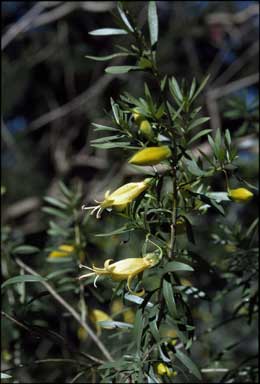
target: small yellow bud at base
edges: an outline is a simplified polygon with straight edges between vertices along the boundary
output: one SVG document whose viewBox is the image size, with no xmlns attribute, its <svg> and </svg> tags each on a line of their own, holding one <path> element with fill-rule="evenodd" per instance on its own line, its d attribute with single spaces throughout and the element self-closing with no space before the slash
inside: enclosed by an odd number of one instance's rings
<svg viewBox="0 0 260 384">
<path fill-rule="evenodd" d="M 251 192 L 245 188 L 239 188 L 235 189 L 230 189 L 228 192 L 228 194 L 229 198 L 235 202 L 241 203 L 249 201 L 253 197 L 253 193 Z"/>
<path fill-rule="evenodd" d="M 78 339 L 82 341 L 85 341 L 88 337 L 88 333 L 83 327 L 79 327 L 77 333 Z"/>
<path fill-rule="evenodd" d="M 163 363 L 159 363 L 157 366 L 157 374 L 160 376 L 167 375 L 169 377 L 171 376 L 171 372 L 169 368 Z"/>
<path fill-rule="evenodd" d="M 150 139 L 154 136 L 152 128 L 150 122 L 147 120 L 143 120 L 140 124 L 140 133 L 143 134 L 146 138 Z"/>
</svg>

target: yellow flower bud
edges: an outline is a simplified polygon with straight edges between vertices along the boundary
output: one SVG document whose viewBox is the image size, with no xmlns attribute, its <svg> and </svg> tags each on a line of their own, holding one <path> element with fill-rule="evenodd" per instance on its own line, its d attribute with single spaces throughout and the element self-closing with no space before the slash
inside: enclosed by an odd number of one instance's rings
<svg viewBox="0 0 260 384">
<path fill-rule="evenodd" d="M 232 200 L 236 202 L 246 202 L 250 200 L 253 196 L 253 193 L 248 190 L 245 188 L 238 188 L 236 189 L 231 189 L 228 191 L 228 195 L 230 198 Z"/>
<path fill-rule="evenodd" d="M 171 376 L 171 372 L 169 368 L 168 368 L 166 364 L 162 363 L 159 363 L 157 366 L 157 374 L 161 376 L 166 375 L 169 377 Z"/>
<path fill-rule="evenodd" d="M 140 182 L 135 182 L 126 184 L 116 190 L 110 194 L 110 190 L 105 193 L 105 199 L 101 202 L 95 201 L 100 204 L 94 207 L 89 207 L 83 206 L 82 209 L 92 209 L 91 215 L 96 211 L 97 211 L 96 217 L 99 218 L 101 217 L 101 214 L 104 209 L 110 207 L 120 211 L 126 208 L 126 206 L 139 196 L 143 192 L 150 186 L 152 179 L 148 178 Z"/>
<path fill-rule="evenodd" d="M 123 311 L 124 306 L 122 300 L 118 299 L 115 299 L 112 303 L 111 308 L 111 312 L 114 316 L 115 315 Z"/>
<path fill-rule="evenodd" d="M 79 327 L 77 333 L 78 339 L 82 341 L 85 341 L 88 337 L 88 333 L 83 327 Z"/>
<path fill-rule="evenodd" d="M 102 321 L 112 321 L 112 319 L 108 314 L 101 310 L 97 309 L 92 309 L 94 310 L 90 310 L 89 316 L 91 321 L 98 327 L 101 327 L 97 324 L 96 324 L 97 322 Z M 108 326 L 102 328 L 111 329 L 113 328 L 109 326 Z"/>
<path fill-rule="evenodd" d="M 171 156 L 171 151 L 169 147 L 167 146 L 161 146 L 159 147 L 148 147 L 137 152 L 129 161 L 130 164 L 141 165 L 155 165 L 166 159 L 170 156 Z"/>
<path fill-rule="evenodd" d="M 113 279 L 111 280 L 118 281 L 127 280 L 127 287 L 130 292 L 138 296 L 142 296 L 144 294 L 144 290 L 137 292 L 132 291 L 131 286 L 130 287 L 133 278 L 146 269 L 152 267 L 159 262 L 159 256 L 155 253 L 147 253 L 144 257 L 140 258 L 131 258 L 125 259 L 114 263 L 110 263 L 114 260 L 110 259 L 106 260 L 103 268 L 98 268 L 94 266 L 90 268 L 86 266 L 82 266 L 94 272 L 88 273 L 79 277 L 81 279 L 91 276 L 96 275 L 96 278 L 94 284 L 95 286 L 96 279 L 101 275 L 106 275 Z"/>
<path fill-rule="evenodd" d="M 139 129 L 141 134 L 143 134 L 146 138 L 151 139 L 153 138 L 154 134 L 153 135 L 153 130 L 149 121 L 147 120 L 143 120 L 140 124 L 140 125 Z"/>
<path fill-rule="evenodd" d="M 135 312 L 130 308 L 123 312 L 123 314 L 124 322 L 132 324 L 133 322 L 134 324 L 135 316 Z"/>
<path fill-rule="evenodd" d="M 135 111 L 132 116 L 133 116 L 133 118 L 136 124 L 139 126 L 144 119 L 144 115 L 143 117 L 139 112 Z"/>
<path fill-rule="evenodd" d="M 75 250 L 74 246 L 70 245 L 63 244 L 65 245 L 60 245 L 57 250 L 52 251 L 48 256 L 49 259 L 54 258 L 56 258 L 70 256 Z"/>
</svg>

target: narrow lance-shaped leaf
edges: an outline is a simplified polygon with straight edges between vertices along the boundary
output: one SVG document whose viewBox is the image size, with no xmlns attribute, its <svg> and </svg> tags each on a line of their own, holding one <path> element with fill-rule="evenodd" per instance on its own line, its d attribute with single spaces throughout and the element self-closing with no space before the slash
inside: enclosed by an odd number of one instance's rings
<svg viewBox="0 0 260 384">
<path fill-rule="evenodd" d="M 171 284 L 168 281 L 164 280 L 163 283 L 163 295 L 165 299 L 166 304 L 170 313 L 173 318 L 176 318 L 177 316 L 177 311 L 173 293 Z"/>
<path fill-rule="evenodd" d="M 180 262 L 176 261 L 172 261 L 172 262 L 167 263 L 163 270 L 165 274 L 167 272 L 185 271 L 194 271 L 194 270 L 190 265 Z"/>
<path fill-rule="evenodd" d="M 210 76 L 211 75 L 207 75 L 203 80 L 199 87 L 192 98 L 191 101 L 194 101 L 201 92 L 206 85 L 206 83 L 207 83 Z"/>
<path fill-rule="evenodd" d="M 88 33 L 91 35 L 96 36 L 102 36 L 119 35 L 124 35 L 129 33 L 127 31 L 123 29 L 109 28 L 104 28 L 100 29 L 94 30 Z"/>
<path fill-rule="evenodd" d="M 152 47 L 157 43 L 158 39 L 158 19 L 156 6 L 156 2 L 154 1 L 149 1 L 148 10 L 148 22 L 149 26 L 150 38 L 151 45 Z"/>
<path fill-rule="evenodd" d="M 211 132 L 211 129 L 207 129 L 203 130 L 199 132 L 189 140 L 188 145 L 189 145 L 203 136 L 204 136 Z"/>
<path fill-rule="evenodd" d="M 11 278 L 5 281 L 1 286 L 1 288 L 3 288 L 9 285 L 13 284 L 29 282 L 39 282 L 44 281 L 47 279 L 41 276 L 27 275 L 20 275 Z"/>
<path fill-rule="evenodd" d="M 180 360 L 183 365 L 187 367 L 191 374 L 192 373 L 197 379 L 201 380 L 201 375 L 199 370 L 195 364 L 189 357 L 179 350 L 177 348 L 176 353 L 176 357 Z"/>
<path fill-rule="evenodd" d="M 118 2 L 117 8 L 121 18 L 127 28 L 130 32 L 134 32 L 134 30 L 127 17 L 126 12 L 125 12 L 121 3 L 122 2 Z"/>
<path fill-rule="evenodd" d="M 122 52 L 118 52 L 120 53 L 116 53 L 105 56 L 97 56 L 85 55 L 84 57 L 88 59 L 99 61 L 104 61 L 112 59 L 118 57 L 126 56 L 130 55 L 130 53 Z"/>
<path fill-rule="evenodd" d="M 31 254 L 39 252 L 39 248 L 35 247 L 36 246 L 26 245 L 23 245 L 15 247 L 12 251 L 13 254 Z"/>
<path fill-rule="evenodd" d="M 141 69 L 137 66 L 110 66 L 105 69 L 105 72 L 111 74 L 122 74 L 127 73 L 132 70 L 136 70 Z"/>
<path fill-rule="evenodd" d="M 203 124 L 209 120 L 211 119 L 208 117 L 202 117 L 200 118 L 199 118 L 193 121 L 192 122 L 188 127 L 188 131 L 189 131 L 198 126 L 202 124 Z"/>
</svg>

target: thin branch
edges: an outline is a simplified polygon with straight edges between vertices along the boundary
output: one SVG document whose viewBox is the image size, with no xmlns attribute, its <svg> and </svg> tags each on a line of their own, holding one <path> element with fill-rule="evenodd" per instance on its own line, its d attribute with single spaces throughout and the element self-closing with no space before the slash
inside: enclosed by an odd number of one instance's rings
<svg viewBox="0 0 260 384">
<path fill-rule="evenodd" d="M 224 84 L 232 78 L 236 73 L 240 71 L 247 62 L 252 59 L 252 57 L 258 54 L 259 50 L 259 41 L 256 41 L 236 60 L 217 78 L 213 84 L 213 86 Z"/>
<path fill-rule="evenodd" d="M 200 370 L 202 371 L 200 372 L 205 373 L 224 373 L 229 371 L 229 369 L 225 368 L 205 368 Z"/>
<path fill-rule="evenodd" d="M 25 329 L 26 331 L 31 333 L 32 332 L 30 328 L 26 326 L 15 318 L 9 314 L 3 311 L 1 311 L 1 316 L 6 318 L 11 321 L 17 325 L 21 328 Z"/>
<path fill-rule="evenodd" d="M 79 313 L 63 299 L 49 283 L 45 281 L 40 281 L 40 282 L 49 292 L 55 299 L 58 302 L 65 308 L 88 333 L 90 337 L 100 350 L 103 354 L 109 361 L 113 361 L 112 357 L 107 349 L 101 341 L 96 335 L 85 321 L 81 319 L 81 317 Z M 30 267 L 24 263 L 21 259 L 17 258 L 15 260 L 18 265 L 26 271 L 35 276 L 40 276 L 39 274 Z"/>
<path fill-rule="evenodd" d="M 216 99 L 226 95 L 234 92 L 240 89 L 245 88 L 253 84 L 255 84 L 260 81 L 259 80 L 259 73 L 255 73 L 255 74 L 250 75 L 241 79 L 231 82 L 223 86 L 218 87 L 210 90 L 207 93 L 208 97 Z"/>
<path fill-rule="evenodd" d="M 107 76 L 105 75 L 102 77 L 83 93 L 79 95 L 69 102 L 41 116 L 35 120 L 30 124 L 28 128 L 28 132 L 36 130 L 57 119 L 59 119 L 69 114 L 75 110 L 85 105 L 89 100 L 93 101 L 93 98 L 98 96 L 103 90 L 117 75 L 113 75 Z"/>
<path fill-rule="evenodd" d="M 37 2 L 24 16 L 20 18 L 18 22 L 14 23 L 6 32 L 3 36 L 1 40 L 1 49 L 3 50 L 21 33 L 25 31 L 31 25 L 33 20 L 43 11 L 44 7 L 42 3 L 41 2 Z"/>
</svg>

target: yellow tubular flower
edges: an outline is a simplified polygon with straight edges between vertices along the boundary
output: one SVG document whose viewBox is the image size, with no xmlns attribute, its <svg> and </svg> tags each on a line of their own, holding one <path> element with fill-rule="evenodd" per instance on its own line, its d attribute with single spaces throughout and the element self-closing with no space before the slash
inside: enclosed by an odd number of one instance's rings
<svg viewBox="0 0 260 384">
<path fill-rule="evenodd" d="M 167 146 L 162 146 L 158 147 L 148 147 L 139 151 L 128 161 L 130 164 L 141 165 L 155 165 L 166 159 L 171 156 L 171 151 L 169 147 Z"/>
<path fill-rule="evenodd" d="M 235 189 L 229 189 L 228 194 L 231 200 L 241 203 L 249 201 L 253 196 L 253 193 L 248 190 L 245 188 L 239 188 Z"/>
<path fill-rule="evenodd" d="M 135 199 L 150 186 L 152 179 L 148 178 L 140 182 L 134 182 L 126 184 L 116 190 L 110 194 L 110 190 L 105 193 L 105 197 L 103 201 L 99 202 L 95 200 L 98 204 L 97 206 L 91 207 L 82 206 L 82 209 L 92 209 L 91 215 L 96 211 L 97 211 L 96 217 L 99 218 L 101 217 L 101 214 L 104 209 L 109 207 L 113 208 L 117 210 L 122 210 L 130 203 Z"/>
<path fill-rule="evenodd" d="M 63 244 L 65 245 L 60 245 L 57 250 L 52 251 L 48 256 L 48 258 L 56 258 L 70 256 L 70 254 L 74 252 L 75 250 L 74 246 L 70 245 L 67 245 Z"/>
<path fill-rule="evenodd" d="M 94 272 L 80 276 L 79 279 L 82 279 L 91 276 L 96 275 L 94 286 L 96 287 L 95 283 L 97 279 L 100 275 L 106 275 L 113 279 L 111 280 L 118 281 L 127 280 L 127 287 L 130 293 L 134 294 L 138 296 L 143 296 L 144 292 L 143 288 L 140 292 L 136 292 L 131 289 L 131 283 L 134 277 L 145 270 L 154 266 L 159 261 L 157 253 L 148 253 L 142 258 L 131 258 L 125 259 L 114 263 L 110 263 L 114 260 L 110 259 L 106 260 L 103 268 L 98 268 L 94 266 L 94 264 L 92 268 L 85 266 L 80 265 Z"/>
<path fill-rule="evenodd" d="M 150 139 L 154 136 L 153 134 L 153 130 L 149 121 L 147 120 L 143 120 L 140 124 L 139 129 L 141 134 L 143 134 L 146 138 Z"/>
</svg>

